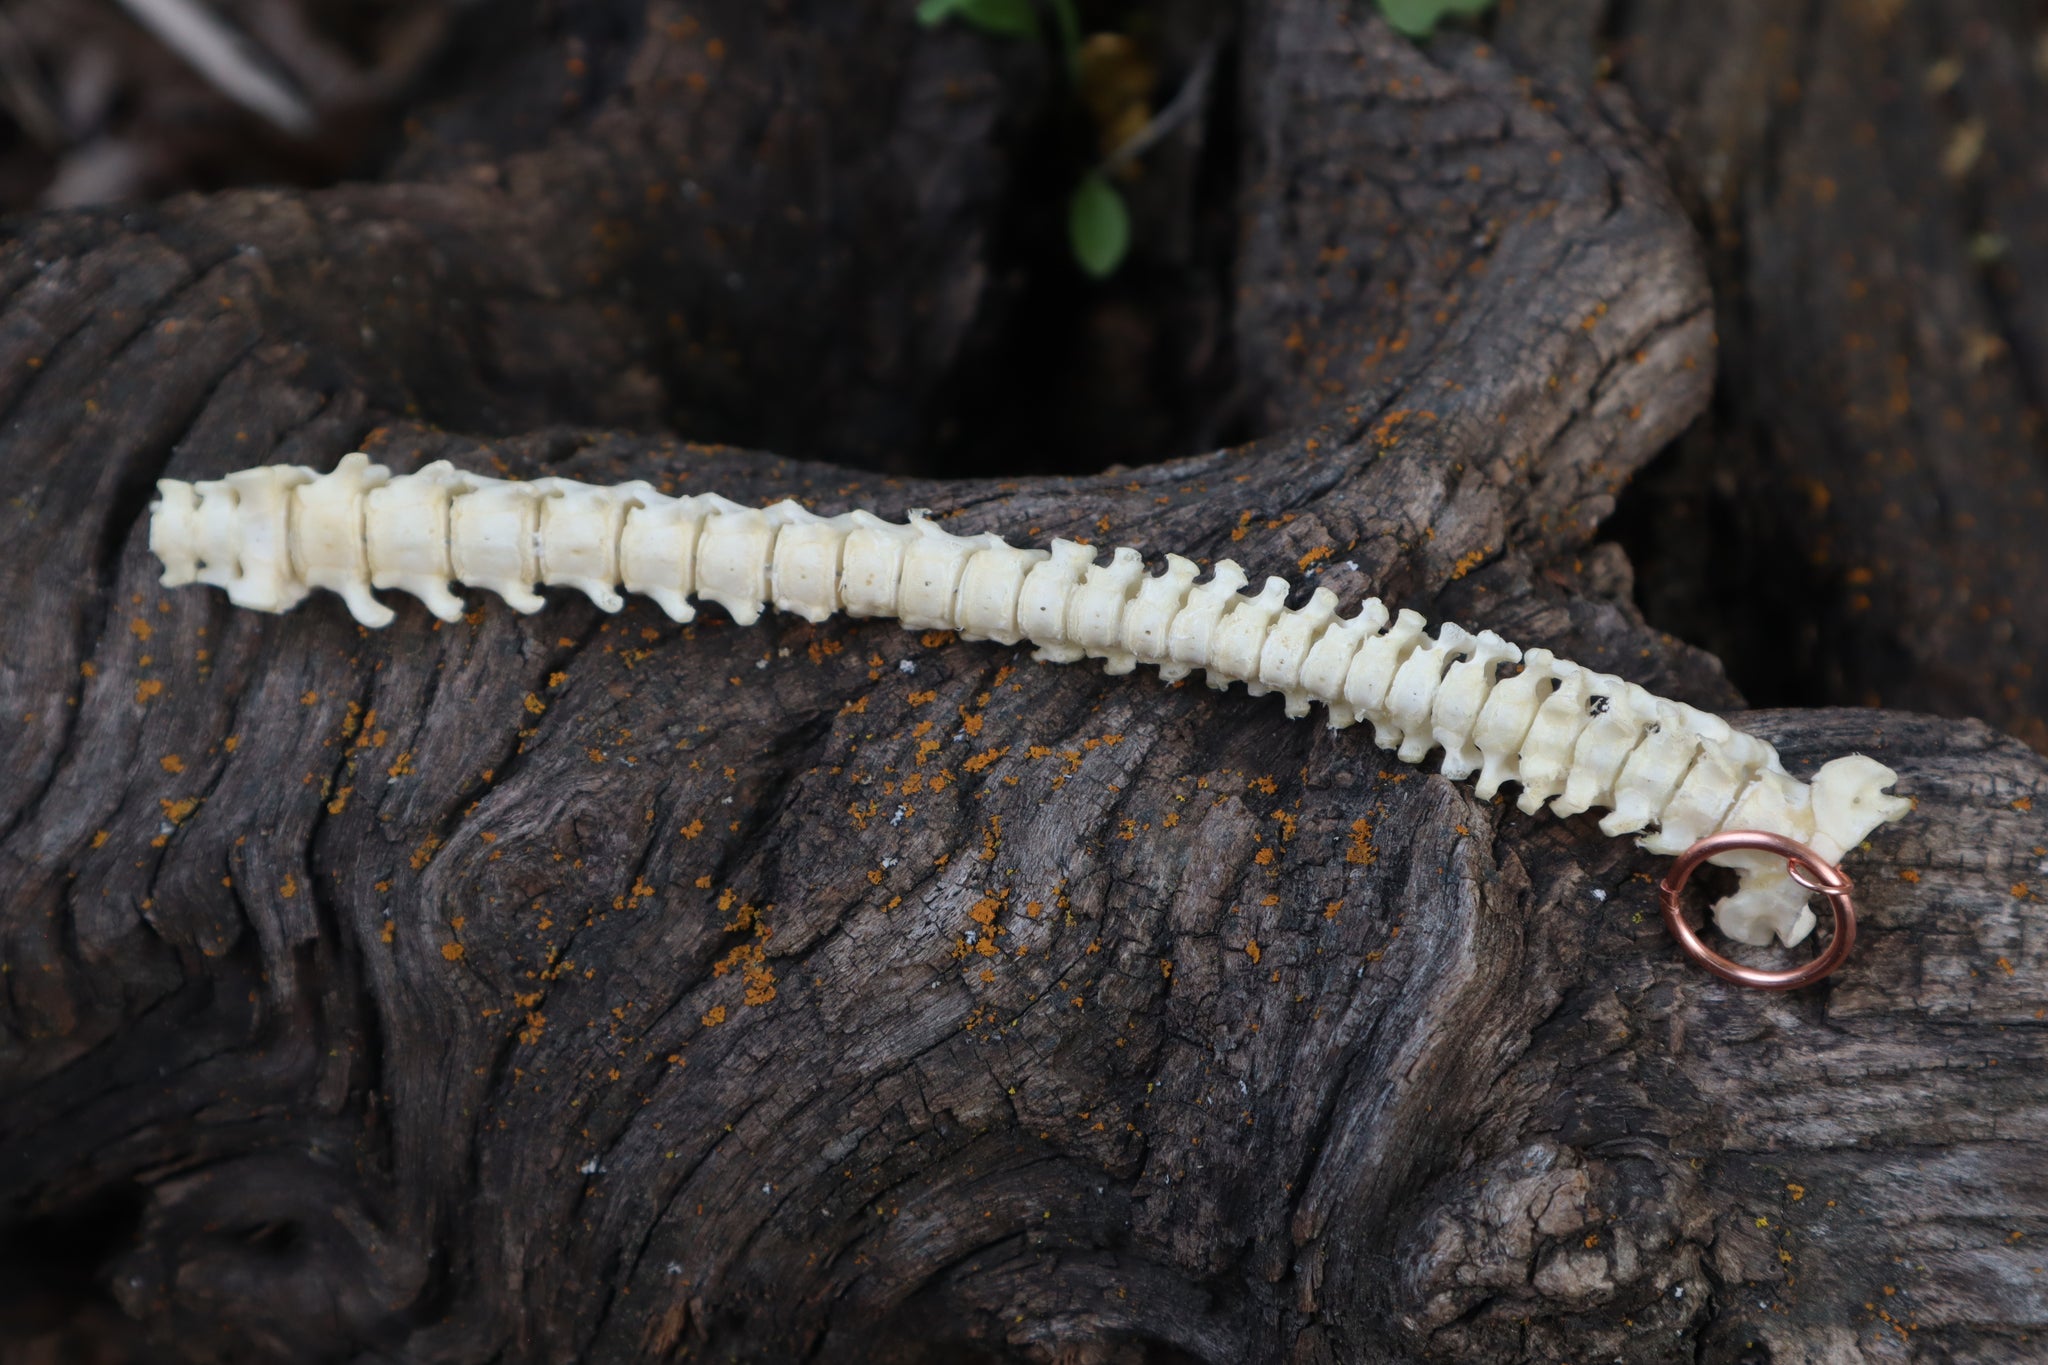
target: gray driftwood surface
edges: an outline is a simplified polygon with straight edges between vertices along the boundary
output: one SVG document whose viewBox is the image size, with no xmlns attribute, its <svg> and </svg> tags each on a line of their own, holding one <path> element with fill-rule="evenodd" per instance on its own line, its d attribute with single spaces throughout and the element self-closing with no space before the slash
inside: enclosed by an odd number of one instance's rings
<svg viewBox="0 0 2048 1365">
<path fill-rule="evenodd" d="M 1729 989 L 1680 963 L 1654 914 L 1659 862 L 1577 820 L 1531 819 L 1260 700 L 857 622 L 671 625 L 644 601 L 609 619 L 566 595 L 527 619 L 489 598 L 445 628 L 408 600 L 392 629 L 360 632 L 331 597 L 272 618 L 157 585 L 142 533 L 153 480 L 366 450 L 402 470 L 428 460 L 884 511 L 942 508 L 956 528 L 1177 550 L 1416 606 L 1730 712 L 1742 703 L 1713 658 L 1644 624 L 1624 551 L 1595 537 L 1633 475 L 1689 429 L 1628 515 L 1671 600 L 1823 700 L 1896 699 L 2037 732 L 2043 540 L 2020 508 L 2043 481 L 2040 215 L 1999 218 L 2016 281 L 1891 313 L 1828 281 L 1858 251 L 1906 285 L 1971 274 L 1974 193 L 1939 168 L 1954 124 L 1982 117 L 1991 182 L 2038 201 L 2041 103 L 2033 32 L 1991 5 L 1820 3 L 1773 30 L 1769 5 L 1516 6 L 1489 35 L 1407 44 L 1359 5 L 1177 6 L 1157 39 L 1172 78 L 1213 41 L 1220 73 L 1202 117 L 1147 161 L 1136 257 L 1118 284 L 1090 293 L 1057 268 L 1066 163 L 1043 144 L 1066 96 L 1038 48 L 910 23 L 910 7 L 646 3 L 574 9 L 428 104 L 383 180 L 306 194 L 242 192 L 12 223 L 0 257 L 0 1353 L 23 1360 L 2011 1361 L 2048 1351 L 2048 823 L 2043 759 L 1980 721 L 1862 708 L 1747 713 L 1797 766 L 1860 749 L 1895 767 L 1919 809 L 1855 856 L 1864 936 L 1838 978 L 1788 998 Z M 1781 533 L 1788 485 L 1835 549 L 1770 572 L 1730 527 Z M 1866 104 L 1886 118 L 1873 169 L 1813 169 L 1865 144 Z M 1782 198 L 1840 174 L 1826 220 Z M 1592 83 L 1596 32 L 1622 81 Z M 1752 92 L 1737 62 L 1789 65 Z"/>
</svg>

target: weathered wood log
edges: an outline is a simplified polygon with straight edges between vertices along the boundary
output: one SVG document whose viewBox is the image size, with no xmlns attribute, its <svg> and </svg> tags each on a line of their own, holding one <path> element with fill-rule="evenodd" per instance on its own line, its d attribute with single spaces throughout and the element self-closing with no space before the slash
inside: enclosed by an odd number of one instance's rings
<svg viewBox="0 0 2048 1365">
<path fill-rule="evenodd" d="M 1714 647 L 1757 696 L 1788 703 L 1878 704 L 1990 719 L 2038 748 L 2048 748 L 2048 680 L 2039 667 L 2048 639 L 2048 545 L 2036 530 L 2048 506 L 2042 395 L 2048 388 L 2048 308 L 2041 295 L 2048 239 L 2039 150 L 2048 134 L 2048 68 L 2038 58 L 2048 34 L 2039 11 L 1986 3 L 1821 4 L 1795 23 L 1769 3 L 1694 7 L 1655 0 L 1618 14 L 1612 35 L 1616 70 L 1662 134 L 1677 181 L 1702 228 L 1714 277 L 1723 377 L 1716 408 L 1642 487 L 1638 532 L 1647 602 L 1667 625 Z"/>
<path fill-rule="evenodd" d="M 1416 50 L 1371 19 L 1305 0 L 1243 15 L 1232 91 L 1203 136 L 1232 138 L 1239 182 L 1233 396 L 1272 434 L 1228 450 L 1084 478 L 894 479 L 890 443 L 934 417 L 1009 302 L 982 293 L 1009 195 L 1015 120 L 1049 96 L 1037 56 L 897 15 L 774 20 L 754 5 L 648 6 L 595 113 L 481 152 L 415 151 L 415 181 L 23 222 L 1 254 L 0 590 L 0 1178 L 8 1310 L 22 1336 L 194 1359 L 1705 1359 L 2012 1358 L 2048 1327 L 2042 1137 L 2041 758 L 1979 724 L 1868 710 L 1745 715 L 1801 769 L 1856 748 L 1893 765 L 1920 808 L 1853 858 L 1866 929 L 1844 973 L 1791 998 L 1738 992 L 1683 966 L 1655 920 L 1655 862 L 1581 820 L 1531 819 L 1257 700 L 848 621 L 672 626 L 645 602 L 607 619 L 578 598 L 523 618 L 490 601 L 449 627 L 406 602 L 389 630 L 360 632 L 331 597 L 272 618 L 156 586 L 140 523 L 151 481 L 366 448 L 399 469 L 431 459 L 893 511 L 917 504 L 1031 542 L 1060 534 L 1232 557 L 1544 644 L 1706 706 L 1739 703 L 1712 660 L 1643 624 L 1619 553 L 1590 542 L 1618 491 L 1707 401 L 1713 319 L 1695 240 L 1617 95 L 1535 80 L 1469 39 Z M 815 463 L 657 435 L 663 427 L 840 459 Z"/>
</svg>

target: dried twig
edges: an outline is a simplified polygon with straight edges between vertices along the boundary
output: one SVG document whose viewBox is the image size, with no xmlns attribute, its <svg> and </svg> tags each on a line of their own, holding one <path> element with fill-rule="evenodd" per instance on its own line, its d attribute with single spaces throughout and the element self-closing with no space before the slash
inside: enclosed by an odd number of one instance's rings
<svg viewBox="0 0 2048 1365">
<path fill-rule="evenodd" d="M 196 0 L 118 0 L 125 9 L 224 94 L 292 136 L 311 134 L 317 123 L 314 111 L 294 90 L 270 70 L 245 37 Z"/>
</svg>

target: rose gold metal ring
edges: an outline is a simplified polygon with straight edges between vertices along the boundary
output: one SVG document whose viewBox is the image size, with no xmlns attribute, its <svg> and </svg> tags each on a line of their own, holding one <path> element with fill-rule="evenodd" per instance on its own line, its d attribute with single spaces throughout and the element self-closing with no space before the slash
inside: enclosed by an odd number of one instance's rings
<svg viewBox="0 0 2048 1365">
<path fill-rule="evenodd" d="M 1729 831 L 1700 838 L 1677 859 L 1658 889 L 1665 923 L 1686 956 L 1715 976 L 1735 984 L 1766 990 L 1790 990 L 1816 982 L 1838 969 L 1854 946 L 1856 923 L 1851 881 L 1835 864 L 1796 840 L 1761 831 Z M 1734 963 L 1709 949 L 1683 917 L 1680 898 L 1687 881 L 1699 865 L 1715 855 L 1740 850 L 1774 853 L 1787 859 L 1789 875 L 1800 884 L 1826 897 L 1833 910 L 1833 935 L 1827 949 L 1801 968 L 1779 972 L 1757 970 Z"/>
</svg>

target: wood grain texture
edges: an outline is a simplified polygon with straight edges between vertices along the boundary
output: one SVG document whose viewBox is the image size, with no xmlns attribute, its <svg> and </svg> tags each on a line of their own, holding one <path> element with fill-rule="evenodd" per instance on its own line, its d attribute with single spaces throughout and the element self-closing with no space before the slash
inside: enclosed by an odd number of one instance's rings
<svg viewBox="0 0 2048 1365">
<path fill-rule="evenodd" d="M 1981 724 L 1870 710 L 1747 715 L 1799 770 L 1852 749 L 1892 764 L 1920 809 L 1856 856 L 1866 937 L 1831 986 L 1783 999 L 1736 991 L 1681 966 L 1655 919 L 1656 862 L 1581 820 L 1531 819 L 1258 700 L 849 621 L 670 624 L 647 602 L 608 618 L 566 593 L 529 619 L 489 602 L 445 627 L 408 601 L 389 630 L 361 632 L 332 598 L 271 618 L 155 586 L 140 516 L 151 481 L 364 448 L 399 470 L 444 456 L 473 467 L 947 515 L 949 530 L 1106 539 L 1240 560 L 1503 632 L 1705 706 L 1739 704 L 1714 661 L 1643 624 L 1620 553 L 1590 541 L 1619 487 L 1703 407 L 1713 320 L 1696 243 L 1617 97 L 1544 84 L 1468 38 L 1416 50 L 1363 14 L 1305 0 L 1241 15 L 1233 126 L 1242 160 L 1235 363 L 1273 434 L 1231 449 L 1085 478 L 918 480 L 660 435 L 665 423 L 794 450 L 929 414 L 956 358 L 940 338 L 878 359 L 873 317 L 911 332 L 922 294 L 977 275 L 957 224 L 1002 212 L 1003 122 L 1048 74 L 975 84 L 997 48 L 875 6 L 841 32 L 745 5 L 650 6 L 603 104 L 501 150 L 420 153 L 418 180 L 18 223 L 0 256 L 0 588 L 0 1191 L 8 1331 L 121 1359 L 748 1360 L 2014 1359 L 2048 1330 L 2043 1163 L 2043 760 Z M 990 181 L 941 215 L 896 221 L 925 166 L 860 146 L 750 157 L 762 129 L 925 117 L 874 93 L 956 81 L 991 100 L 992 117 L 930 124 Z M 747 195 L 828 168 L 861 208 L 712 237 L 678 200 L 661 138 L 715 139 L 688 172 L 714 210 L 768 222 Z M 683 319 L 755 328 L 739 354 L 660 341 L 673 294 L 727 269 L 774 292 Z M 717 41 L 725 103 L 693 122 L 689 74 Z M 875 214 L 912 245 L 869 258 Z M 667 249 L 609 253 L 619 223 Z M 791 45 L 829 55 L 833 80 L 787 60 Z"/>
<path fill-rule="evenodd" d="M 1724 362 L 1720 402 L 1646 486 L 1641 533 L 1646 603 L 1674 628 L 1713 645 L 1758 694 L 1797 703 L 1878 704 L 1983 718 L 2048 749 L 2048 682 L 2038 668 L 2048 634 L 2048 548 L 2034 529 L 2048 504 L 2048 440 L 2042 420 L 2048 385 L 2048 302 L 2042 294 L 2048 235 L 2039 152 L 2048 131 L 2048 29 L 2038 8 L 1996 3 L 1815 3 L 1790 16 L 1778 6 L 1746 3 L 1702 9 L 1651 1 L 1612 7 L 1615 69 L 1655 127 L 1709 249 Z"/>
</svg>

